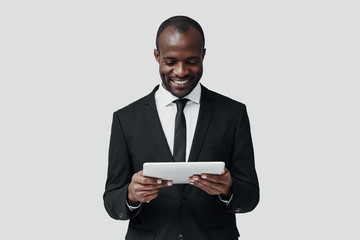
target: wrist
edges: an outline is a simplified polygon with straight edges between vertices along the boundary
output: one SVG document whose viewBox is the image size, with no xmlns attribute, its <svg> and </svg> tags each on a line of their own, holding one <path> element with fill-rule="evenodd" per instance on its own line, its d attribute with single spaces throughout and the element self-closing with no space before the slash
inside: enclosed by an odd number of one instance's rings
<svg viewBox="0 0 360 240">
<path fill-rule="evenodd" d="M 130 189 L 130 185 L 129 184 L 127 198 L 128 203 L 132 206 L 136 206 L 140 204 L 140 202 L 136 200 L 132 193 Z"/>
<path fill-rule="evenodd" d="M 228 189 L 224 192 L 220 194 L 223 199 L 229 199 L 231 197 L 232 193 L 232 186 L 231 184 L 229 188 L 228 186 Z"/>
<path fill-rule="evenodd" d="M 232 193 L 230 192 L 226 192 L 228 193 L 221 193 L 220 195 L 222 199 L 227 200 L 231 197 Z"/>
</svg>

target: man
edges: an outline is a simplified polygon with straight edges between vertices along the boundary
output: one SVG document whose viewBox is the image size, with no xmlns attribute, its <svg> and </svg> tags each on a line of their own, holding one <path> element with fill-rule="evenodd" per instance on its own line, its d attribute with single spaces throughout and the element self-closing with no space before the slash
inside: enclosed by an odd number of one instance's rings
<svg viewBox="0 0 360 240">
<path fill-rule="evenodd" d="M 253 210 L 259 201 L 259 188 L 254 163 L 254 157 L 249 122 L 245 105 L 211 91 L 199 84 L 203 70 L 203 61 L 205 54 L 205 39 L 201 26 L 193 19 L 183 16 L 175 16 L 163 22 L 158 30 L 154 55 L 159 65 L 159 70 L 162 81 L 150 94 L 114 113 L 110 143 L 108 175 L 104 197 L 105 207 L 111 218 L 130 221 L 126 239 L 162 239 L 166 240 L 177 239 L 215 240 L 228 239 L 238 239 L 239 234 L 236 225 L 235 213 L 244 213 Z M 144 177 L 142 173 L 143 163 L 176 161 L 225 161 L 225 167 L 221 175 L 204 174 L 190 177 L 189 184 L 176 185 L 169 181 L 154 178 Z"/>
</svg>

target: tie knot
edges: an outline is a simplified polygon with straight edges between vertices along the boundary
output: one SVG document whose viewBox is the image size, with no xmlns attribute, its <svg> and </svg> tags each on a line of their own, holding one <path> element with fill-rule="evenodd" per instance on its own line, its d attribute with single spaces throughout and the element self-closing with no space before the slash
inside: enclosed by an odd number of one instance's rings
<svg viewBox="0 0 360 240">
<path fill-rule="evenodd" d="M 172 102 L 176 103 L 177 107 L 177 111 L 183 111 L 184 108 L 186 104 L 189 100 L 190 99 L 178 99 Z"/>
</svg>

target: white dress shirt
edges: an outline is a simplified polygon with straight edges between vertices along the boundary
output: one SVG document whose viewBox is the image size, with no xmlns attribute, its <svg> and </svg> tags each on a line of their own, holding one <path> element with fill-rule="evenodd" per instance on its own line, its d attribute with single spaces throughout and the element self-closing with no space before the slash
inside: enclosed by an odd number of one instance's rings
<svg viewBox="0 0 360 240">
<path fill-rule="evenodd" d="M 179 99 L 167 91 L 160 83 L 159 89 L 155 93 L 155 101 L 157 110 L 163 131 L 167 140 L 171 152 L 173 155 L 174 142 L 175 120 L 176 115 L 177 111 L 177 106 L 173 101 Z M 186 122 L 186 162 L 188 160 L 193 139 L 198 117 L 199 113 L 200 105 L 201 87 L 199 82 L 194 89 L 186 96 L 183 98 L 189 99 L 184 109 L 184 113 Z"/>
</svg>

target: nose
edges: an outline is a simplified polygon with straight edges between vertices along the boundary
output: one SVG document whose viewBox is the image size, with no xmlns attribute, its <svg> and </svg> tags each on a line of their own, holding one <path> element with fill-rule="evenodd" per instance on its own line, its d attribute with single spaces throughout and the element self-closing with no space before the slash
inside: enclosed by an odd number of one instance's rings
<svg viewBox="0 0 360 240">
<path fill-rule="evenodd" d="M 186 66 L 186 64 L 179 62 L 175 67 L 173 71 L 174 71 L 175 75 L 181 78 L 186 76 L 188 74 L 188 70 Z"/>
</svg>

